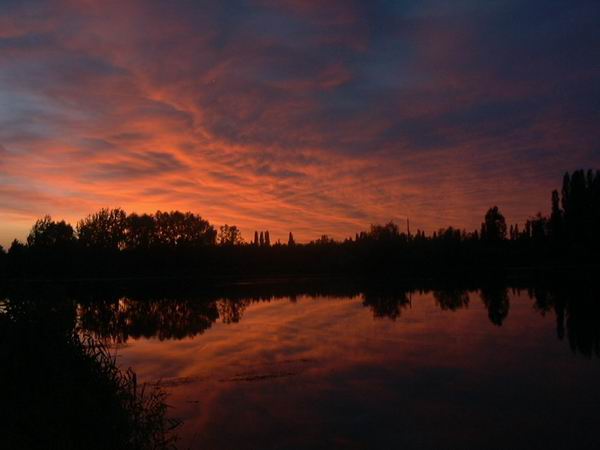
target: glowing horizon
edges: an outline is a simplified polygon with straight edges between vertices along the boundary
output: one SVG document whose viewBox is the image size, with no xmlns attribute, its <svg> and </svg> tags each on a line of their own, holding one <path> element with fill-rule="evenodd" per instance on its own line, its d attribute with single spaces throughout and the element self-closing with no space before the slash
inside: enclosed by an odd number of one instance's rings
<svg viewBox="0 0 600 450">
<path fill-rule="evenodd" d="M 489 4 L 467 0 L 448 8 L 443 1 L 341 2 L 270 1 L 180 2 L 47 0 L 3 3 L 0 18 L 0 244 L 6 247 L 13 238 L 24 239 L 34 220 L 46 214 L 71 223 L 105 206 L 139 213 L 178 209 L 198 213 L 217 227 L 225 223 L 239 226 L 247 242 L 256 230 L 269 230 L 273 241 L 286 241 L 289 231 L 302 243 L 326 234 L 341 239 L 388 220 L 430 232 L 445 226 L 476 230 L 487 208 L 497 204 L 510 223 L 521 223 L 537 212 L 549 211 L 551 189 L 559 188 L 564 171 L 600 167 L 600 70 L 598 54 L 600 7 L 595 1 L 575 1 L 568 5 L 510 0 Z"/>
</svg>

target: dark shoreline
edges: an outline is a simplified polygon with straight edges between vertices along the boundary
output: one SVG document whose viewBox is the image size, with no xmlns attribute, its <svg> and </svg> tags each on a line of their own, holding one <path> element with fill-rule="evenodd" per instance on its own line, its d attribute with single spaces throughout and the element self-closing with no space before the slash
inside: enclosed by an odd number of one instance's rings
<svg viewBox="0 0 600 450">
<path fill-rule="evenodd" d="M 165 275 L 53 277 L 0 277 L 0 295 L 4 291 L 10 291 L 54 289 L 70 291 L 87 290 L 91 288 L 101 291 L 135 291 L 146 292 L 150 291 L 195 294 L 214 294 L 231 292 L 237 294 L 242 291 L 250 291 L 297 292 L 305 290 L 313 292 L 330 292 L 338 289 L 343 292 L 377 288 L 408 289 L 430 289 L 456 287 L 476 289 L 482 286 L 493 285 L 503 285 L 511 287 L 544 286 L 560 285 L 568 283 L 595 284 L 600 277 L 600 265 L 589 265 L 585 266 L 568 266 L 524 267 L 474 271 L 457 270 L 423 276 L 400 274 L 384 274 L 377 276 L 342 274 L 309 274 L 233 275 Z"/>
</svg>

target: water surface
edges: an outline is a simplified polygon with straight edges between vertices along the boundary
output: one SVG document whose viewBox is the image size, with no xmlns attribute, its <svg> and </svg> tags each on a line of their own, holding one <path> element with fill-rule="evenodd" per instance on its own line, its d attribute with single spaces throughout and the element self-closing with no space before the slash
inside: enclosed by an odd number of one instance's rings
<svg viewBox="0 0 600 450">
<path fill-rule="evenodd" d="M 459 290 L 359 292 L 346 295 L 270 295 L 229 298 L 137 300 L 126 296 L 108 304 L 84 303 L 78 307 L 79 322 L 88 329 L 115 342 L 120 366 L 133 368 L 144 382 L 160 382 L 170 393 L 171 414 L 184 420 L 178 444 L 182 448 L 212 448 L 216 449 L 269 448 L 478 448 L 599 448 L 597 425 L 600 418 L 599 299 L 588 289 L 520 290 L 497 287 L 478 290 Z"/>
</svg>

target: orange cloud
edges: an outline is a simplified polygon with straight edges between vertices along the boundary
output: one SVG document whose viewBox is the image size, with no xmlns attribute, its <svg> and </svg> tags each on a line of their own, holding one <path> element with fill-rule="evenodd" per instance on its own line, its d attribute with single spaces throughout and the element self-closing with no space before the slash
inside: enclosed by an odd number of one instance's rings
<svg viewBox="0 0 600 450">
<path fill-rule="evenodd" d="M 194 210 L 215 223 L 236 223 L 249 238 L 255 229 L 270 229 L 272 237 L 284 239 L 290 230 L 302 242 L 326 233 L 343 239 L 373 223 L 410 217 L 413 227 L 432 231 L 443 225 L 476 228 L 486 208 L 497 203 L 511 221 L 520 221 L 547 207 L 549 192 L 558 185 L 563 171 L 599 164 L 595 102 L 600 93 L 593 87 L 599 72 L 585 56 L 593 52 L 585 33 L 594 33 L 585 11 L 574 13 L 582 31 L 571 28 L 559 47 L 538 23 L 541 37 L 530 35 L 529 29 L 511 29 L 510 39 L 503 35 L 502 11 L 476 7 L 452 12 L 431 7 L 375 7 L 359 2 L 239 2 L 234 9 L 218 3 L 153 5 L 143 1 L 117 2 L 54 1 L 28 5 L 10 4 L 0 19 L 0 243 L 25 235 L 29 222 L 46 213 L 72 221 L 98 208 L 112 205 L 139 212 L 174 209 Z M 555 61 L 574 47 L 579 50 L 568 72 Z M 550 11 L 550 20 L 561 24 L 561 16 Z"/>
</svg>

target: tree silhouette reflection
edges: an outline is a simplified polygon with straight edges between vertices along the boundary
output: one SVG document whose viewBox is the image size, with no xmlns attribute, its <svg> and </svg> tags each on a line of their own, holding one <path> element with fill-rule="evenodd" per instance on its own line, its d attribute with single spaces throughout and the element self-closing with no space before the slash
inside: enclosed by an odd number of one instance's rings
<svg viewBox="0 0 600 450">
<path fill-rule="evenodd" d="M 482 301 L 488 310 L 488 316 L 490 320 L 494 325 L 501 326 L 508 315 L 510 306 L 510 304 L 507 287 L 490 285 L 482 288 L 480 292 Z"/>
<path fill-rule="evenodd" d="M 248 306 L 251 302 L 251 299 L 238 300 L 226 299 L 222 299 L 217 302 L 217 307 L 219 316 L 223 322 L 227 324 L 232 323 L 237 323 L 241 320 L 243 313 Z M 293 301 L 294 297 L 291 297 L 290 300 Z"/>
<path fill-rule="evenodd" d="M 85 304 L 79 306 L 78 313 L 81 326 L 103 337 L 108 337 L 117 342 L 126 342 L 130 337 L 136 339 L 142 337 L 146 338 L 155 337 L 160 340 L 171 339 L 181 339 L 203 333 L 207 329 L 220 317 L 215 302 L 207 302 L 190 299 L 178 299 L 136 300 L 128 298 L 122 298 L 114 302 L 108 302 Z"/>
<path fill-rule="evenodd" d="M 316 283 L 244 284 L 202 290 L 161 288 L 142 289 L 124 288 L 109 289 L 91 288 L 77 291 L 53 290 L 10 294 L 11 314 L 20 314 L 24 317 L 36 309 L 31 306 L 43 301 L 49 311 L 60 312 L 62 328 L 66 330 L 78 327 L 100 338 L 118 343 L 125 343 L 131 338 L 181 339 L 202 334 L 217 321 L 230 325 L 242 321 L 244 313 L 251 304 L 259 302 L 282 301 L 301 301 L 306 298 L 361 298 L 363 306 L 369 309 L 374 318 L 385 318 L 396 321 L 411 304 L 411 294 L 431 292 L 437 306 L 443 311 L 457 311 L 469 306 L 470 299 L 469 290 L 451 286 L 436 287 L 430 291 L 421 288 L 383 285 L 358 286 L 345 283 L 336 284 Z M 528 289 L 529 296 L 535 300 L 534 307 L 541 315 L 553 314 L 556 319 L 556 336 L 562 340 L 566 337 L 572 350 L 587 357 L 600 356 L 600 290 L 585 283 L 584 284 L 541 285 Z M 489 322 L 500 327 L 509 315 L 510 299 L 506 285 L 487 284 L 478 291 L 488 314 Z M 518 292 L 513 287 L 513 296 Z"/>
<path fill-rule="evenodd" d="M 410 291 L 404 290 L 385 289 L 381 287 L 377 289 L 366 289 L 363 295 L 363 306 L 370 308 L 375 318 L 388 318 L 392 320 L 395 320 L 401 316 L 401 311 L 410 305 Z"/>
<path fill-rule="evenodd" d="M 437 303 L 442 310 L 446 310 L 455 311 L 469 306 L 469 295 L 466 290 L 449 288 L 447 289 L 433 291 L 433 295 Z"/>
<path fill-rule="evenodd" d="M 140 384 L 133 370 L 121 370 L 107 347 L 78 327 L 75 303 L 61 293 L 49 292 L 44 299 L 36 296 L 14 294 L 8 299 L 3 300 L 0 294 L 0 359 L 4 367 L 0 372 L 0 383 L 3 388 L 3 405 L 0 423 L 3 448 L 78 448 L 95 449 L 118 448 L 153 449 L 170 448 L 175 436 L 171 433 L 180 421 L 166 417 L 167 407 L 165 401 L 166 393 L 157 386 Z"/>
<path fill-rule="evenodd" d="M 557 337 L 562 340 L 566 334 L 571 351 L 589 358 L 593 356 L 600 357 L 600 291 L 595 286 L 585 285 L 569 286 L 539 287 L 529 292 L 531 297 L 535 297 L 535 308 L 543 313 L 554 309 L 556 317 L 556 329 Z"/>
</svg>

